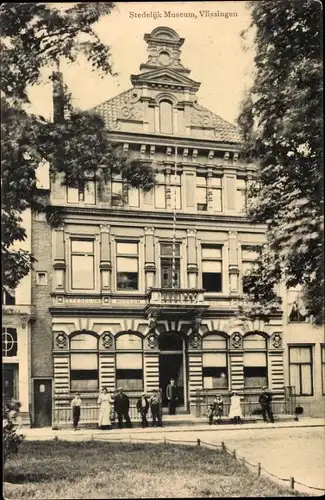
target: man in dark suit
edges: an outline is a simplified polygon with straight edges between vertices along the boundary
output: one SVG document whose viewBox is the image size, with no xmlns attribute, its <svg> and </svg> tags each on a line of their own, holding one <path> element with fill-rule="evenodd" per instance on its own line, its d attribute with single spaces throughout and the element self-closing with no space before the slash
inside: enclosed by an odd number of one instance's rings
<svg viewBox="0 0 325 500">
<path fill-rule="evenodd" d="M 272 395 L 270 391 L 269 391 L 267 387 L 264 387 L 261 394 L 259 398 L 259 402 L 261 406 L 262 410 L 262 413 L 264 422 L 268 422 L 268 416 L 272 423 L 274 422 L 274 418 L 271 406 L 272 399 Z"/>
<path fill-rule="evenodd" d="M 123 427 L 123 418 L 125 419 L 126 427 L 132 428 L 132 424 L 129 415 L 129 399 L 127 395 L 123 392 L 123 388 L 119 387 L 117 390 L 118 392 L 114 400 L 114 408 L 118 418 L 118 427 L 121 428 Z"/>
<path fill-rule="evenodd" d="M 167 386 L 166 391 L 167 401 L 168 399 L 169 413 L 171 415 L 175 415 L 176 411 L 176 404 L 178 397 L 177 392 L 177 388 L 175 383 L 175 379 L 170 379 L 170 383 Z"/>
</svg>

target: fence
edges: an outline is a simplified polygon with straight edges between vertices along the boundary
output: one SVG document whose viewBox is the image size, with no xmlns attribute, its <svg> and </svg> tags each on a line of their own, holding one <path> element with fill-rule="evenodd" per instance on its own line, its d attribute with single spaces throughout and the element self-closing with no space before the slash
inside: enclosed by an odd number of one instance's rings
<svg viewBox="0 0 325 500">
<path fill-rule="evenodd" d="M 118 436 L 117 438 L 107 437 L 99 436 L 91 435 L 91 441 L 98 441 L 121 442 L 136 443 L 141 442 L 161 444 L 165 445 L 170 444 L 192 445 L 203 446 L 207 448 L 218 449 L 223 453 L 231 455 L 236 460 L 246 467 L 252 467 L 258 476 L 262 477 L 263 473 L 282 482 L 288 483 L 291 490 L 295 490 L 297 485 L 301 486 L 310 490 L 325 492 L 325 487 L 322 488 L 311 486 L 296 480 L 293 476 L 289 478 L 282 478 L 270 472 L 263 467 L 262 467 L 261 463 L 255 464 L 250 462 L 243 457 L 238 456 L 236 449 L 230 450 L 223 441 L 220 445 L 218 444 L 205 441 L 198 438 L 194 440 L 176 440 L 167 438 L 165 437 L 152 439 L 151 437 L 148 439 L 130 435 Z M 55 436 L 54 440 L 58 441 L 59 437 Z M 84 440 L 81 436 L 82 442 Z"/>
<path fill-rule="evenodd" d="M 81 425 L 92 424 L 97 424 L 99 415 L 99 404 L 96 402 L 86 402 L 81 405 L 80 419 L 79 421 Z M 54 405 L 52 412 L 52 425 L 55 424 L 59 425 L 72 424 L 72 411 L 70 406 L 66 405 Z M 132 422 L 139 422 L 141 419 L 136 407 L 136 404 L 139 397 L 134 395 L 133 397 L 129 397 L 129 414 Z M 111 419 L 113 422 L 117 419 L 114 411 L 114 405 L 112 404 Z"/>
<path fill-rule="evenodd" d="M 208 413 L 208 407 L 213 402 L 216 392 L 222 395 L 223 399 L 223 415 L 227 417 L 229 415 L 231 394 L 222 392 L 222 390 L 218 391 L 215 389 L 200 389 L 196 391 L 196 417 L 206 417 Z M 284 391 L 272 393 L 273 397 L 272 404 L 272 410 L 275 416 L 288 415 L 295 415 L 296 400 L 295 399 L 295 387 L 289 386 L 284 388 Z M 244 418 L 258 416 L 262 414 L 261 406 L 258 400 L 261 391 L 244 391 L 243 398 L 241 402 L 242 413 Z"/>
</svg>

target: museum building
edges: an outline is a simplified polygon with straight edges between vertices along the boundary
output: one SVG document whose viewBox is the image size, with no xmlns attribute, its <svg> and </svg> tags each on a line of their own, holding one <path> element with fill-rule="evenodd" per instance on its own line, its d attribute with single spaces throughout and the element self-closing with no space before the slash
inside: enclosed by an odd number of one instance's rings
<svg viewBox="0 0 325 500">
<path fill-rule="evenodd" d="M 34 425 L 48 425 L 68 415 L 72 393 L 79 391 L 85 404 L 89 406 L 88 420 L 93 421 L 98 393 L 104 385 L 111 391 L 122 386 L 133 404 L 141 392 L 161 388 L 164 406 L 166 385 L 171 377 L 176 379 L 179 392 L 178 411 L 198 416 L 198 402 L 219 391 L 228 402 L 230 391 L 235 390 L 241 394 L 249 412 L 263 386 L 269 386 L 279 404 L 285 400 L 282 312 L 275 314 L 268 323 L 238 319 L 238 306 L 245 292 L 245 274 L 256 258 L 256 252 L 251 249 L 265 242 L 265 226 L 250 224 L 245 215 L 246 188 L 254 178 L 255 166 L 242 162 L 240 155 L 240 135 L 235 127 L 198 103 L 197 94 L 201 83 L 190 79 L 190 71 L 181 64 L 181 50 L 184 40 L 171 28 L 159 27 L 144 36 L 149 58 L 131 78 L 132 88 L 93 108 L 104 120 L 112 140 L 130 157 L 151 165 L 158 171 L 156 187 L 146 192 L 128 186 L 118 175 L 102 191 L 90 177 L 77 189 L 62 186 L 59 174 L 43 192 L 53 206 L 60 207 L 65 222 L 58 228 L 51 228 L 40 213 L 32 220 L 32 249 L 37 261 L 32 277 L 32 301 L 37 311 L 32 326 L 31 364 L 32 385 L 31 412 Z"/>
</svg>

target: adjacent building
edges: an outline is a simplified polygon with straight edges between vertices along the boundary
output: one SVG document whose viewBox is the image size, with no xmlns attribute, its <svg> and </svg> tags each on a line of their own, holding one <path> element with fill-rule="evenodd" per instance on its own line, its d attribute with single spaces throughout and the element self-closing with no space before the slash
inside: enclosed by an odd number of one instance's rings
<svg viewBox="0 0 325 500">
<path fill-rule="evenodd" d="M 2 381 L 2 387 L 3 401 L 9 401 L 13 398 L 21 401 L 21 413 L 24 425 L 30 425 L 31 403 L 30 397 L 31 393 L 31 374 L 30 370 L 31 364 L 31 325 L 35 315 L 35 311 L 31 301 L 31 275 L 29 274 L 20 283 L 16 289 L 7 289 L 3 291 L 2 304 Z M 29 209 L 22 213 L 22 225 L 26 232 L 26 240 L 15 245 L 12 249 L 31 251 L 31 213 Z"/>
</svg>

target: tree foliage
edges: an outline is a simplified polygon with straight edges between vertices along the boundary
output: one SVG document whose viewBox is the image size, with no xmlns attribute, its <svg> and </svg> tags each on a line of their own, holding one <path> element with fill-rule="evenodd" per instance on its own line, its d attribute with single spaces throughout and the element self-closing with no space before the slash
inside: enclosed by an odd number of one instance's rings
<svg viewBox="0 0 325 500">
<path fill-rule="evenodd" d="M 250 298 L 265 306 L 277 302 L 273 287 L 280 278 L 287 288 L 302 285 L 304 290 L 306 306 L 317 322 L 323 322 L 324 286 L 323 259 L 323 218 L 324 198 L 323 193 L 322 102 L 321 3 L 314 0 L 281 0 L 277 2 L 263 0 L 250 3 L 252 26 L 255 30 L 255 78 L 250 93 L 245 99 L 238 121 L 244 136 L 244 153 L 248 161 L 256 161 L 259 166 L 258 179 L 249 192 L 249 216 L 253 222 L 267 224 L 267 242 L 251 276 L 250 285 Z"/>
<path fill-rule="evenodd" d="M 0 83 L 2 112 L 1 132 L 2 136 L 2 245 L 3 287 L 15 288 L 23 276 L 27 275 L 35 258 L 26 251 L 19 249 L 19 243 L 26 238 L 26 232 L 22 225 L 21 213 L 28 208 L 38 211 L 45 210 L 50 221 L 58 223 L 59 219 L 47 205 L 49 200 L 38 190 L 36 170 L 41 162 L 46 161 L 50 164 L 50 174 L 52 178 L 61 172 L 64 185 L 76 187 L 88 174 L 92 174 L 99 182 L 101 189 L 113 174 L 120 173 L 130 185 L 150 190 L 154 183 L 154 173 L 150 165 L 129 159 L 111 142 L 103 120 L 92 112 L 83 112 L 72 107 L 69 93 L 65 87 L 63 108 L 67 112 L 53 123 L 27 111 L 28 89 L 40 82 L 43 68 L 53 68 L 53 84 L 57 83 L 59 73 L 55 72 L 62 57 L 73 63 L 82 54 L 97 72 L 113 74 L 110 48 L 100 41 L 94 27 L 101 17 L 110 14 L 115 4 L 107 2 L 89 3 L 73 3 L 60 10 L 54 4 L 20 3 L 4 3 L 0 7 L 2 68 Z"/>
</svg>

